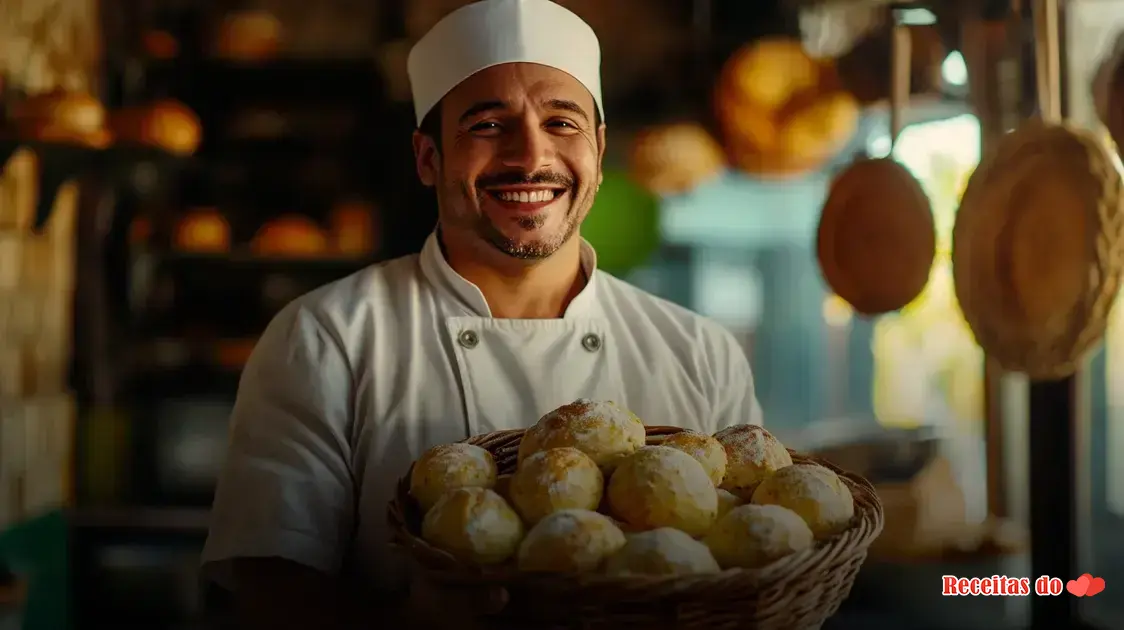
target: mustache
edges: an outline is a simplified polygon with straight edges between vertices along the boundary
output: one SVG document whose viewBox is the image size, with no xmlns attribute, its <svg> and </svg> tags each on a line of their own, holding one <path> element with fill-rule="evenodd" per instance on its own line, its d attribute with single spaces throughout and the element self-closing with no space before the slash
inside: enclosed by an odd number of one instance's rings
<svg viewBox="0 0 1124 630">
<path fill-rule="evenodd" d="M 552 185 L 565 188 L 572 188 L 575 182 L 573 178 L 562 174 L 550 171 L 543 171 L 529 174 L 521 172 L 507 172 L 488 175 L 478 177 L 476 181 L 477 188 L 485 188 L 495 186 L 534 185 Z"/>
</svg>

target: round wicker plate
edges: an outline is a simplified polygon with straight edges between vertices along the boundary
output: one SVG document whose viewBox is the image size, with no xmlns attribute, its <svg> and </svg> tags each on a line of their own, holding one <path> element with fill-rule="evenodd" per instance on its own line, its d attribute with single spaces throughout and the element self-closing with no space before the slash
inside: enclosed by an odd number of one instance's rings
<svg viewBox="0 0 1124 630">
<path fill-rule="evenodd" d="M 400 481 L 395 499 L 388 506 L 388 517 L 394 543 L 406 551 L 428 579 L 446 588 L 477 588 L 485 584 L 507 591 L 506 607 L 482 621 L 483 627 L 500 629 L 663 630 L 803 630 L 819 628 L 838 608 L 848 594 L 870 546 L 883 528 L 883 509 L 871 485 L 860 477 L 840 470 L 827 462 L 792 452 L 794 462 L 818 463 L 835 471 L 846 481 L 854 497 L 857 512 L 850 529 L 817 545 L 814 549 L 793 555 L 758 570 L 732 569 L 718 574 L 686 577 L 618 578 L 595 575 L 569 576 L 544 576 L 522 573 L 510 567 L 486 569 L 466 565 L 423 541 L 418 534 L 422 516 L 409 494 L 409 473 Z M 466 441 L 490 450 L 502 474 L 514 471 L 522 429 L 485 434 Z M 674 427 L 648 427 L 648 444 L 658 444 L 664 437 L 682 430 Z"/>
<path fill-rule="evenodd" d="M 1085 353 L 1103 337 L 1108 315 L 1117 294 L 1124 269 L 1122 183 L 1118 160 L 1105 144 L 1090 133 L 1062 125 L 1033 122 L 1003 137 L 972 175 L 958 212 L 953 237 L 953 268 L 956 294 L 967 322 L 981 347 L 1007 370 L 1025 373 L 1033 379 L 1061 378 L 1074 372 Z"/>
<path fill-rule="evenodd" d="M 817 256 L 824 279 L 833 291 L 862 315 L 876 315 L 899 310 L 915 299 L 927 284 L 935 255 L 936 235 L 930 202 L 920 184 L 906 168 L 892 159 L 859 160 L 842 172 L 832 183 L 827 200 L 823 208 L 817 234 Z"/>
</svg>

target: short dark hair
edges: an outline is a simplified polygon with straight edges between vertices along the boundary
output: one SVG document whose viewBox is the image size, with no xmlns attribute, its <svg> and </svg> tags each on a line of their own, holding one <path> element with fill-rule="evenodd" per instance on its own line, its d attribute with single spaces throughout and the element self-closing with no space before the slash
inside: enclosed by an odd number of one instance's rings
<svg viewBox="0 0 1124 630">
<path fill-rule="evenodd" d="M 424 135 L 429 136 L 433 140 L 437 150 L 441 151 L 441 138 L 442 130 L 441 111 L 442 101 L 438 101 L 430 110 L 424 118 L 418 128 L 418 131 Z M 602 121 L 599 108 L 595 103 L 594 112 L 594 124 L 595 130 L 601 127 Z"/>
</svg>

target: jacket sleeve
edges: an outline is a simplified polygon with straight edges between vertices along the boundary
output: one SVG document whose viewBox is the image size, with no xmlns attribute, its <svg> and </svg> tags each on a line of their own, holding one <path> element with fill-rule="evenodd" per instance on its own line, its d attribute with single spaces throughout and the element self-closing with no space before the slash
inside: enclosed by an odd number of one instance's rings
<svg viewBox="0 0 1124 630">
<path fill-rule="evenodd" d="M 353 376 L 342 344 L 312 312 L 295 303 L 285 308 L 267 327 L 244 369 L 231 418 L 229 451 L 216 490 L 209 534 L 203 554 L 203 577 L 229 589 L 233 587 L 229 562 L 238 557 L 280 557 L 331 574 L 337 573 L 350 540 L 355 516 L 355 488 L 350 464 L 352 460 L 349 436 L 353 422 Z"/>
<path fill-rule="evenodd" d="M 716 333 L 711 348 L 711 364 L 714 376 L 714 389 L 712 399 L 717 401 L 711 429 L 713 433 L 732 425 L 745 424 L 764 425 L 763 413 L 756 394 L 754 380 L 749 361 L 743 349 L 732 334 L 724 329 Z"/>
</svg>

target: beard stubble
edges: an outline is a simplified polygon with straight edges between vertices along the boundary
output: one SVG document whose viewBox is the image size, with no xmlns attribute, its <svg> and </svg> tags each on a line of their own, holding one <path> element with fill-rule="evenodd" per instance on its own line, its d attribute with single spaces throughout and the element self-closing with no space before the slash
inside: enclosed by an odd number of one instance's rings
<svg viewBox="0 0 1124 630">
<path fill-rule="evenodd" d="M 483 186 L 501 184 L 565 183 L 570 201 L 558 231 L 543 238 L 524 240 L 506 235 L 486 213 L 459 213 L 456 222 L 474 233 L 484 241 L 505 255 L 522 260 L 539 260 L 547 258 L 554 254 L 576 234 L 580 225 L 579 219 L 592 203 L 592 190 L 579 198 L 577 181 L 555 174 L 538 174 L 527 176 L 520 174 L 502 174 L 494 177 L 478 179 L 477 195 L 472 194 L 466 181 L 447 182 L 442 186 L 444 195 L 457 196 L 456 203 L 463 208 L 482 207 L 488 194 L 483 190 Z M 514 222 L 519 229 L 528 232 L 543 228 L 548 218 L 546 212 L 533 215 L 518 217 Z"/>
</svg>

